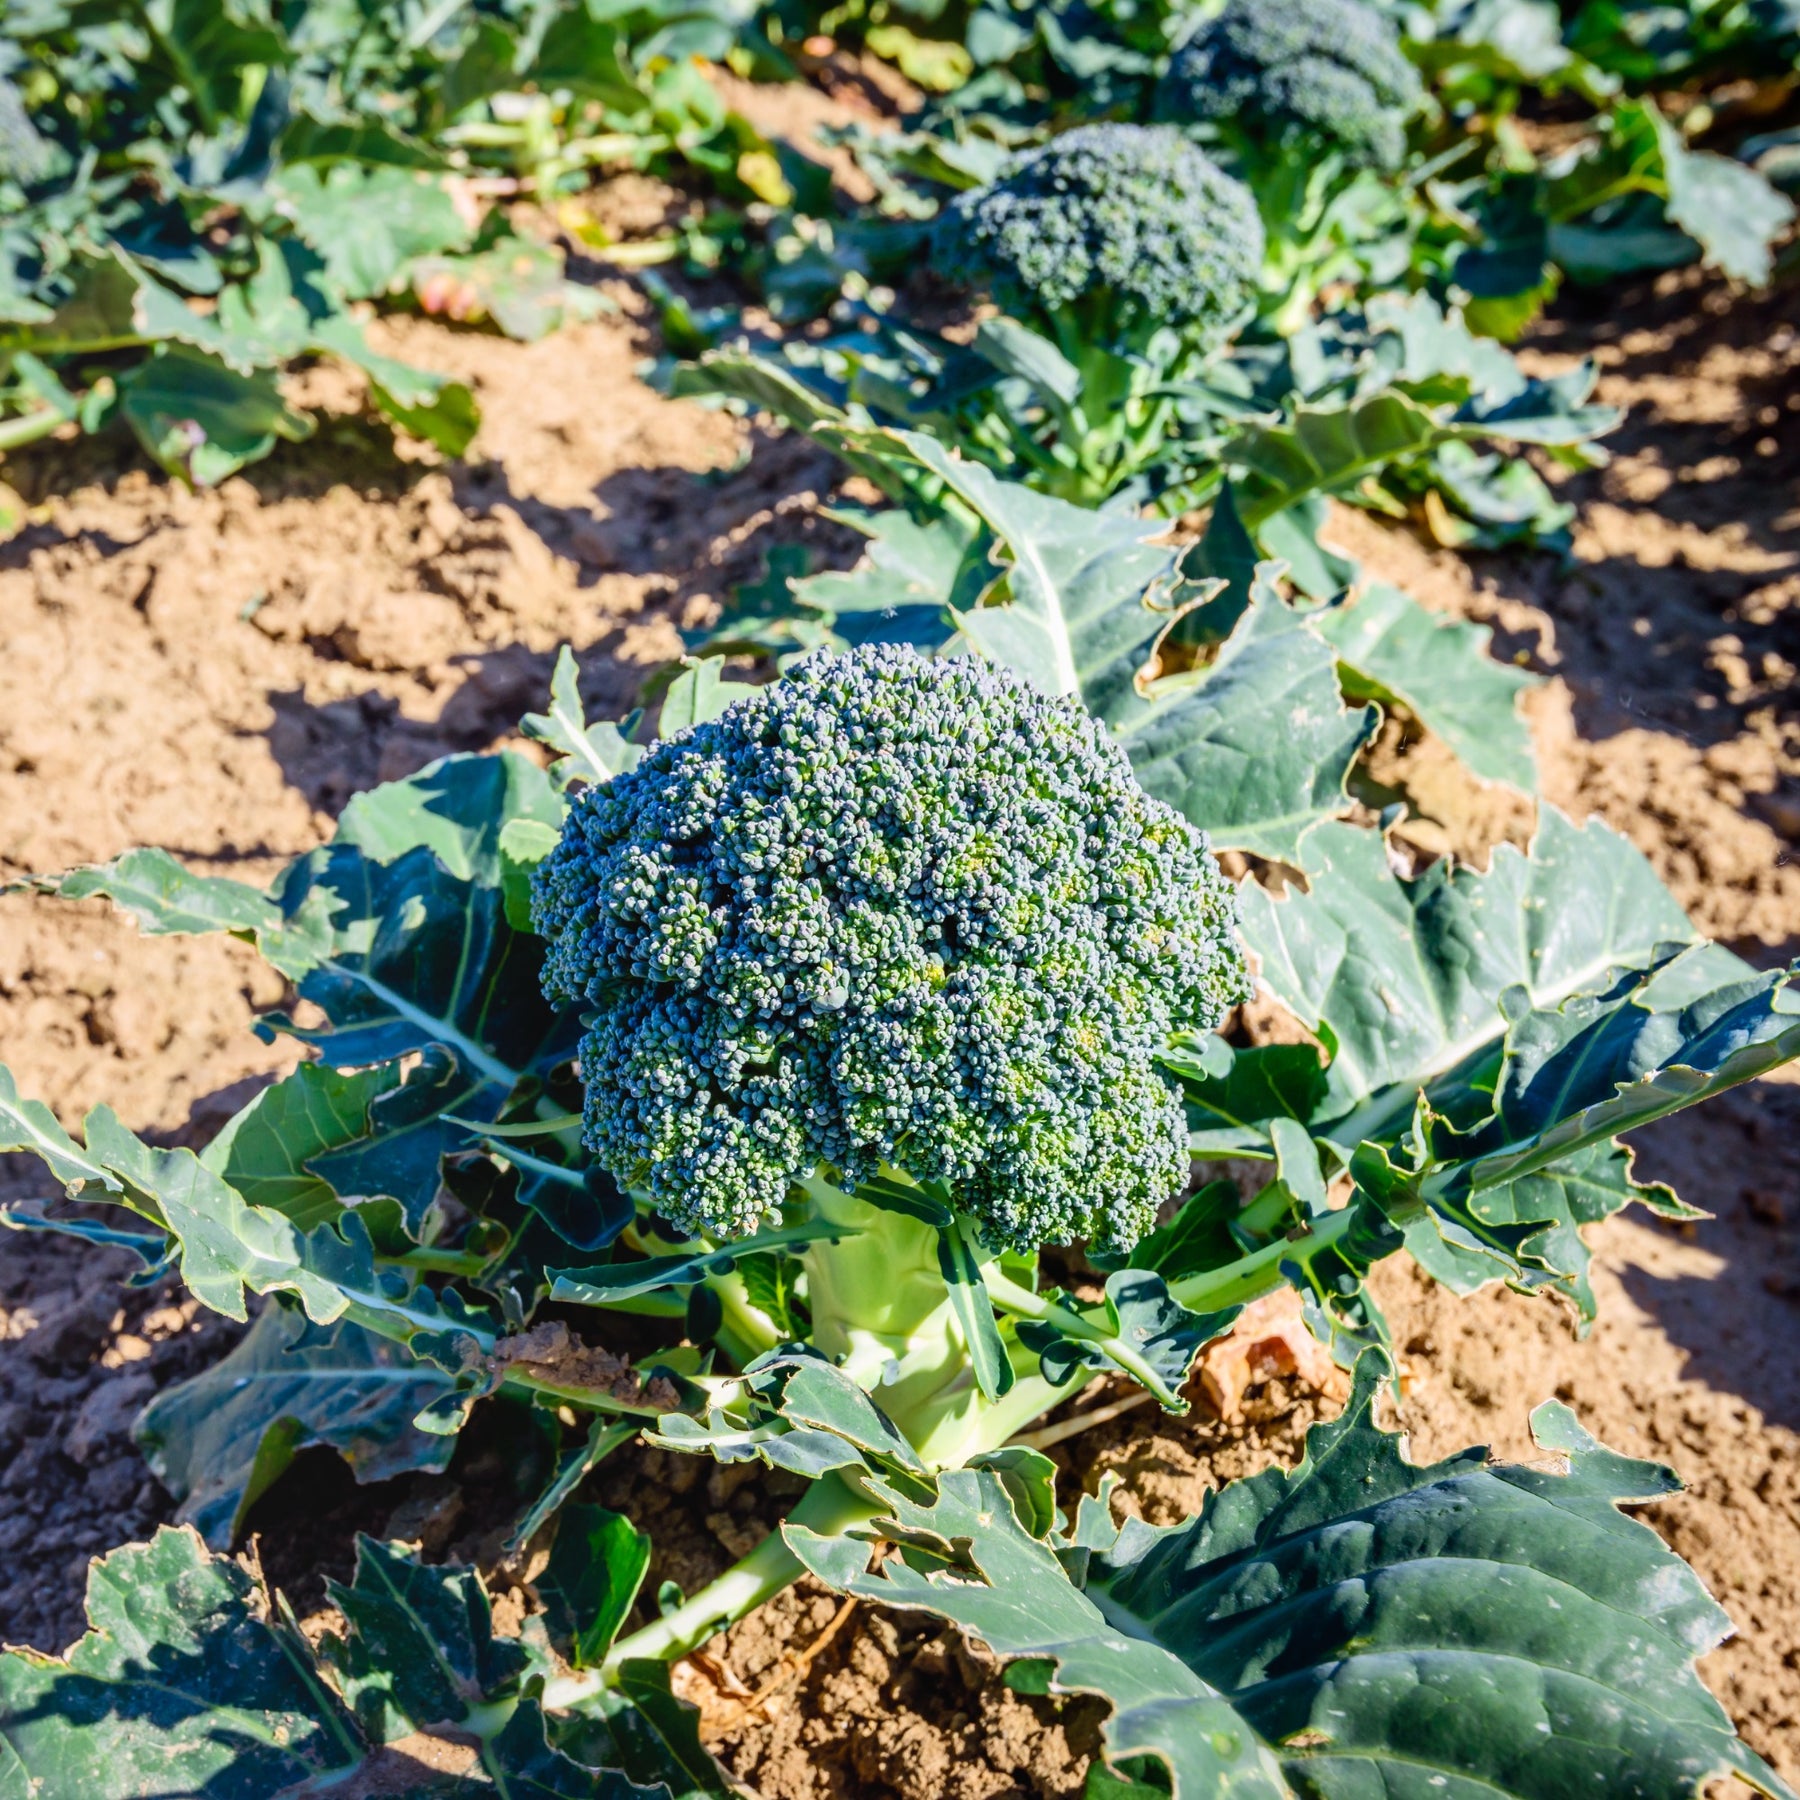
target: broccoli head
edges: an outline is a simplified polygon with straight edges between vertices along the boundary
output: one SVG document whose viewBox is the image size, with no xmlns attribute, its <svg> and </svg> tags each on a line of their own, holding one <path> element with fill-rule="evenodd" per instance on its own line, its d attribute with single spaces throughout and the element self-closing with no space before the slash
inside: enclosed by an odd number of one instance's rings
<svg viewBox="0 0 1800 1800">
<path fill-rule="evenodd" d="M 1207 120 L 1270 137 L 1304 136 L 1336 146 L 1354 163 L 1392 171 L 1404 156 L 1407 121 L 1423 102 L 1423 87 L 1389 19 L 1362 0 L 1231 0 L 1224 10 L 1199 28 L 1177 52 L 1164 79 L 1158 110 L 1170 121 Z"/>
<path fill-rule="evenodd" d="M 1093 299 L 1107 335 L 1127 336 L 1163 325 L 1211 327 L 1225 323 L 1254 293 L 1263 254 L 1263 229 L 1251 193 L 1172 127 L 1105 124 L 1075 129 L 1028 154 L 991 185 L 958 196 L 943 212 L 934 236 L 933 264 L 952 281 L 987 289 L 1005 310 L 1027 318 Z"/>
<path fill-rule="evenodd" d="M 1210 1029 L 1247 991 L 1233 894 L 1199 830 L 1138 787 L 1123 751 L 1081 706 L 973 659 L 928 660 L 897 646 L 816 654 L 707 722 L 655 746 L 634 769 L 576 799 L 558 844 L 535 875 L 534 920 L 550 946 L 544 982 L 554 1001 L 590 1005 L 580 1050 L 585 1141 L 601 1163 L 685 1228 L 735 1236 L 782 1202 L 792 1181 L 822 1169 L 849 1187 L 888 1167 L 948 1184 L 991 1241 L 1024 1248 L 1081 1237 L 1122 1248 L 1139 1236 L 1188 1171 L 1183 1104 L 1152 1061 L 1171 1027 Z"/>
</svg>

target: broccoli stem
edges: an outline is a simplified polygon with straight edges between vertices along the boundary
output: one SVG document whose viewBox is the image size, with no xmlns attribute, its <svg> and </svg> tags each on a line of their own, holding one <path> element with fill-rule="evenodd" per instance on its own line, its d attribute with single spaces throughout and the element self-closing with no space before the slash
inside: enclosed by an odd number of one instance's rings
<svg viewBox="0 0 1800 1800">
<path fill-rule="evenodd" d="M 973 1380 L 969 1352 L 941 1270 L 937 1229 L 924 1220 L 874 1205 L 846 1193 L 818 1176 L 801 1183 L 816 1216 L 847 1228 L 843 1239 L 811 1242 L 803 1250 L 813 1347 L 839 1362 L 847 1375 L 875 1397 L 881 1408 L 914 1445 L 958 1420 L 971 1421 L 985 1404 Z"/>
<path fill-rule="evenodd" d="M 1260 1298 L 1286 1284 L 1283 1264 L 1316 1254 L 1349 1233 L 1357 1219 L 1356 1209 L 1349 1207 L 1326 1215 L 1292 1237 L 1282 1237 L 1220 1268 L 1177 1279 L 1169 1284 L 1170 1295 L 1181 1305 L 1193 1311 L 1211 1311 Z"/>
<path fill-rule="evenodd" d="M 958 1467 L 981 1452 L 998 1448 L 1081 1390 L 1099 1371 L 1080 1368 L 1060 1386 L 1041 1375 L 1036 1357 L 1009 1343 L 1017 1375 L 1012 1389 L 995 1403 L 983 1400 L 969 1375 L 967 1351 L 938 1265 L 935 1228 L 923 1220 L 871 1205 L 816 1177 L 801 1184 L 817 1214 L 849 1228 L 841 1240 L 818 1240 L 804 1248 L 815 1347 L 834 1357 L 873 1396 L 931 1469 Z M 616 1682 L 627 1659 L 673 1660 L 688 1654 L 797 1580 L 805 1569 L 778 1529 L 728 1570 L 669 1614 L 616 1643 L 600 1668 L 552 1681 L 543 1696 L 549 1707 L 576 1707 Z M 1331 1245 L 1352 1228 L 1353 1211 L 1331 1213 L 1292 1238 L 1279 1238 L 1226 1266 L 1170 1283 L 1172 1297 L 1192 1310 L 1214 1310 L 1260 1297 L 1285 1285 L 1284 1265 Z M 1001 1312 L 1052 1322 L 1064 1333 L 1101 1345 L 1108 1357 L 1167 1405 L 1180 1401 L 1113 1330 L 1105 1308 L 1075 1310 L 1038 1296 L 1003 1273 L 996 1258 L 982 1265 L 990 1296 Z M 881 1515 L 881 1504 L 833 1473 L 812 1484 L 787 1521 L 835 1536 Z"/>
<path fill-rule="evenodd" d="M 736 1564 L 664 1616 L 615 1643 L 599 1668 L 552 1680 L 545 1688 L 543 1702 L 547 1708 L 577 1707 L 617 1681 L 624 1664 L 632 1660 L 674 1660 L 688 1654 L 792 1584 L 806 1572 L 778 1527 Z M 822 1535 L 834 1537 L 879 1515 L 884 1508 L 833 1474 L 816 1481 L 799 1500 L 784 1523 L 802 1526 Z"/>
</svg>

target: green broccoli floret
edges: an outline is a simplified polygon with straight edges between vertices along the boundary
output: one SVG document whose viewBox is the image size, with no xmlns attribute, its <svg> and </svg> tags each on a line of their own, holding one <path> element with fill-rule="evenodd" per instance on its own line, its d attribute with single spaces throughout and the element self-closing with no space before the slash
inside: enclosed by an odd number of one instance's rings
<svg viewBox="0 0 1800 1800">
<path fill-rule="evenodd" d="M 888 1166 L 919 1180 L 943 1179 L 993 1243 L 1024 1249 L 1079 1238 L 1128 1247 L 1187 1176 L 1183 1105 L 1153 1060 L 1172 1026 L 1208 1030 L 1247 992 L 1233 895 L 1198 829 L 1138 787 L 1124 753 L 1086 710 L 972 658 L 932 661 L 889 645 L 847 655 L 816 654 L 712 720 L 656 746 L 635 769 L 581 796 L 534 884 L 534 920 L 551 945 L 543 979 L 554 1001 L 592 1006 L 580 1051 L 585 1141 L 600 1162 L 684 1228 L 736 1236 L 782 1203 L 792 1182 L 819 1171 L 850 1187 Z"/>
<path fill-rule="evenodd" d="M 933 264 L 951 281 L 987 289 L 1006 312 L 1029 319 L 1087 302 L 1089 327 L 1115 340 L 1143 334 L 1161 325 L 1211 327 L 1226 323 L 1253 295 L 1263 253 L 1263 228 L 1251 193 L 1173 128 L 1105 124 L 1074 129 L 1024 157 L 998 181 L 960 196 L 945 209 L 934 234 Z"/>
<path fill-rule="evenodd" d="M 1297 138 L 1337 148 L 1353 164 L 1392 171 L 1404 158 L 1407 122 L 1423 102 L 1423 86 L 1388 18 L 1361 0 L 1231 0 L 1224 10 L 1197 30 L 1176 53 L 1163 80 L 1158 113 L 1172 122 L 1214 121 L 1233 133 L 1277 141 L 1291 151 Z"/>
</svg>

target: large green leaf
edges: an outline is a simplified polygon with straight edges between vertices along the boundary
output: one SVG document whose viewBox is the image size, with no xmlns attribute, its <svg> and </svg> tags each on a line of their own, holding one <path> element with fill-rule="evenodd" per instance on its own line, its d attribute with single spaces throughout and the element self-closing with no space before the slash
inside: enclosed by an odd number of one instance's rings
<svg viewBox="0 0 1800 1800">
<path fill-rule="evenodd" d="M 1758 171 L 1727 156 L 1687 149 L 1675 127 L 1652 107 L 1663 152 L 1667 217 L 1700 244 L 1705 262 L 1731 278 L 1757 286 L 1767 286 L 1773 272 L 1775 244 L 1795 221 L 1795 205 Z"/>
<path fill-rule="evenodd" d="M 565 808 L 546 772 L 518 752 L 507 752 L 442 758 L 404 780 L 386 783 L 353 796 L 340 816 L 334 842 L 356 846 L 377 862 L 390 863 L 414 848 L 429 848 L 453 878 L 496 887 L 504 880 L 506 859 L 501 840 L 508 826 L 520 820 L 560 829 Z"/>
<path fill-rule="evenodd" d="M 201 1161 L 252 1204 L 281 1214 L 303 1233 L 338 1218 L 345 1207 L 337 1189 L 309 1165 L 314 1158 L 341 1150 L 369 1136 L 371 1104 L 400 1086 L 404 1075 L 398 1060 L 364 1069 L 340 1071 L 318 1063 L 303 1064 L 265 1090 L 233 1117 L 201 1154 Z"/>
<path fill-rule="evenodd" d="M 1725 1637 L 1730 1623 L 1691 1570 L 1619 1506 L 1672 1493 L 1678 1485 L 1669 1470 L 1616 1456 L 1594 1443 L 1561 1405 L 1542 1407 L 1532 1421 L 1541 1447 L 1567 1456 L 1568 1473 L 1493 1464 L 1478 1450 L 1423 1468 L 1405 1461 L 1399 1437 L 1376 1427 L 1377 1358 L 1360 1366 L 1355 1397 L 1339 1420 L 1314 1428 L 1297 1470 L 1272 1469 L 1214 1495 L 1196 1520 L 1159 1532 L 1131 1523 L 1087 1565 L 1085 1592 L 1114 1628 L 1160 1645 L 1224 1694 L 1278 1756 L 1295 1791 L 1338 1799 L 1371 1791 L 1546 1797 L 1584 1790 L 1687 1797 L 1709 1778 L 1733 1773 L 1770 1796 L 1790 1792 L 1738 1738 L 1695 1672 L 1695 1659 Z"/>
<path fill-rule="evenodd" d="M 1535 1007 L 1553 1007 L 1573 994 L 1605 985 L 1611 972 L 1646 965 L 1660 945 L 1693 943 L 1698 934 L 1639 851 L 1596 819 L 1578 827 L 1547 806 L 1529 854 L 1500 845 L 1486 874 L 1443 858 L 1411 882 L 1393 872 L 1381 834 L 1337 824 L 1315 834 L 1308 890 L 1277 900 L 1254 885 L 1241 889 L 1245 939 L 1261 962 L 1261 979 L 1309 1029 L 1328 1034 L 1333 1048 L 1324 1116 L 1343 1119 L 1347 1142 L 1374 1135 L 1412 1112 L 1411 1092 L 1499 1038 L 1506 1028 L 1499 997 L 1511 986 L 1523 987 Z M 1719 980 L 1743 965 L 1719 950 L 1708 955 Z"/>
<path fill-rule="evenodd" d="M 1429 612 L 1395 587 L 1375 582 L 1360 591 L 1349 605 L 1327 608 L 1311 617 L 1311 625 L 1338 651 L 1346 689 L 1359 696 L 1403 704 L 1480 780 L 1504 783 L 1525 792 L 1536 792 L 1536 769 L 1529 731 L 1517 708 L 1518 695 L 1537 678 L 1490 657 L 1491 629 Z"/>
<path fill-rule="evenodd" d="M 193 310 L 184 298 L 134 267 L 139 284 L 133 312 L 139 330 L 150 339 L 178 341 L 210 354 L 242 377 L 289 362 L 306 350 L 312 323 L 308 310 L 296 290 L 296 269 L 277 247 L 264 244 L 256 271 L 246 280 L 225 285 L 209 312 Z"/>
<path fill-rule="evenodd" d="M 1249 425 L 1224 448 L 1223 460 L 1234 470 L 1236 497 L 1247 525 L 1260 531 L 1305 502 L 1330 494 L 1351 498 L 1390 467 L 1408 465 L 1441 444 L 1496 439 L 1555 445 L 1580 444 L 1614 427 L 1620 417 L 1615 409 L 1586 403 L 1596 375 L 1590 364 L 1562 376 L 1480 389 L 1453 412 L 1418 400 L 1397 388 L 1384 388 L 1334 404 L 1301 405 L 1279 420 Z"/>
<path fill-rule="evenodd" d="M 1254 585 L 1250 605 L 1210 663 L 1190 674 L 1173 677 L 1145 689 L 1110 718 L 1144 786 L 1210 833 L 1216 847 L 1241 849 L 1310 870 L 1315 860 L 1310 834 L 1348 807 L 1344 784 L 1357 753 L 1374 730 L 1379 716 L 1373 707 L 1346 708 L 1340 695 L 1334 653 L 1265 580 Z"/>
<path fill-rule="evenodd" d="M 179 343 L 162 347 L 118 379 L 121 412 L 151 456 L 169 472 L 201 486 L 214 485 L 247 464 L 269 454 L 279 440 L 300 441 L 311 434 L 314 422 L 285 403 L 275 377 L 266 371 L 240 375 L 212 354 Z"/>
<path fill-rule="evenodd" d="M 1151 686 L 1144 677 L 1160 640 L 1185 612 L 1209 603 L 1221 581 L 1176 583 L 1175 552 L 1153 542 L 1164 527 L 1126 512 L 1093 512 L 996 477 L 982 466 L 956 457 L 919 433 L 865 433 L 866 444 L 929 470 L 992 536 L 997 567 L 986 592 L 970 591 L 960 607 L 940 599 L 963 639 L 983 654 L 1019 670 L 1045 691 L 1078 699 L 1114 729 L 1145 787 L 1213 835 L 1214 843 L 1300 864 L 1307 832 L 1345 808 L 1344 781 L 1355 754 L 1375 726 L 1373 708 L 1346 709 L 1339 693 L 1334 653 L 1274 588 L 1272 565 L 1235 602 L 1237 624 L 1208 664 Z M 834 597 L 864 583 L 873 597 L 887 599 L 893 591 L 886 570 L 874 563 L 834 581 Z M 952 566 L 949 558 L 929 564 L 934 580 Z M 809 599 L 819 600 L 823 579 L 807 584 Z M 1281 718 L 1283 730 L 1271 735 L 1269 719 Z"/>
<path fill-rule="evenodd" d="M 1432 410 L 1389 389 L 1344 406 L 1298 408 L 1288 420 L 1250 426 L 1229 444 L 1227 458 L 1235 473 L 1235 489 L 1245 522 L 1253 529 L 1315 494 L 1351 493 L 1360 482 L 1392 463 L 1420 454 L 1446 435 Z"/>
<path fill-rule="evenodd" d="M 1687 985 L 1692 966 L 1705 967 L 1717 950 L 1707 945 L 1657 970 L 1622 977 L 1606 992 L 1578 995 L 1557 1008 L 1528 1008 L 1513 995 L 1491 1120 L 1465 1134 L 1452 1132 L 1459 1166 L 1433 1174 L 1425 1184 L 1427 1192 L 1482 1194 L 1559 1166 L 1564 1158 L 1768 1072 L 1800 1055 L 1800 990 L 1793 970 L 1744 974 L 1679 1005 L 1669 1003 L 1664 973 Z"/>
<path fill-rule="evenodd" d="M 990 530 L 1004 551 L 1008 604 L 959 612 L 955 622 L 983 653 L 1022 672 L 1046 693 L 1078 697 L 1100 716 L 1109 718 L 1133 692 L 1133 683 L 1169 618 L 1143 603 L 1173 571 L 1173 551 L 1150 541 L 1166 532 L 1164 524 L 1125 512 L 1092 512 L 997 477 L 981 465 L 956 456 L 922 433 L 892 433 L 894 448 L 936 476 Z"/>
<path fill-rule="evenodd" d="M 259 1185 L 258 1203 L 291 1208 L 304 1229 L 335 1213 L 334 1199 L 392 1196 L 415 1231 L 436 1195 L 442 1158 L 483 1144 L 483 1131 L 523 1094 L 534 1108 L 549 1076 L 571 1063 L 579 1028 L 574 1013 L 551 1010 L 540 992 L 541 941 L 521 927 L 517 831 L 554 832 L 564 805 L 545 773 L 516 753 L 446 758 L 409 779 L 360 794 L 346 809 L 335 843 L 290 863 L 268 894 L 220 878 L 192 876 L 161 852 L 131 852 L 117 862 L 36 883 L 74 898 L 108 894 L 154 933 L 222 929 L 247 937 L 326 1015 L 324 1025 L 300 1029 L 277 1013 L 257 1028 L 290 1031 L 318 1049 L 324 1066 L 340 1075 L 295 1076 L 255 1103 L 227 1150 Z M 630 1207 L 566 1134 L 510 1157 L 522 1198 L 580 1250 L 599 1249 L 628 1221 Z M 400 1074 L 349 1076 L 411 1058 Z"/>
<path fill-rule="evenodd" d="M 785 1529 L 790 1544 L 815 1575 L 843 1591 L 881 1604 L 930 1611 L 971 1632 L 1003 1659 L 1054 1664 L 1056 1692 L 1100 1694 L 1113 1704 L 1103 1729 L 1109 1761 L 1153 1755 L 1168 1768 L 1176 1800 L 1290 1800 L 1276 1757 L 1221 1693 L 1143 1633 L 1114 1628 L 1091 1598 L 1070 1581 L 1055 1550 L 1022 1526 L 997 1474 L 960 1470 L 940 1476 L 935 1497 L 922 1504 L 894 1494 L 886 1529 L 914 1555 L 881 1563 L 879 1573 L 866 1573 L 867 1547 L 854 1539 L 826 1539 L 793 1525 Z"/>
<path fill-rule="evenodd" d="M 822 1580 L 863 1599 L 930 1612 L 981 1638 L 1032 1691 L 1097 1694 L 1112 1705 L 1103 1730 L 1107 1760 L 1120 1778 L 1143 1779 L 1143 1757 L 1160 1762 L 1176 1799 L 1450 1793 L 1550 1800 L 1577 1789 L 1685 1800 L 1708 1778 L 1733 1773 L 1778 1800 L 1792 1793 L 1735 1735 L 1694 1664 L 1730 1627 L 1693 1572 L 1619 1506 L 1675 1492 L 1670 1471 L 1612 1455 L 1591 1441 L 1564 1407 L 1544 1406 L 1533 1419 L 1541 1446 L 1567 1456 L 1568 1472 L 1493 1465 L 1481 1449 L 1418 1468 L 1373 1418 L 1386 1361 L 1373 1354 L 1359 1363 L 1353 1398 L 1341 1418 L 1313 1429 L 1298 1469 L 1273 1468 L 1211 1495 L 1199 1517 L 1165 1529 L 1111 1523 L 1105 1504 L 1084 1499 L 1071 1542 L 1035 1538 L 994 1474 L 947 1473 L 922 1503 L 874 1484 L 889 1506 L 874 1528 L 902 1550 L 869 1570 L 866 1543 L 787 1527 L 790 1546 Z"/>
<path fill-rule="evenodd" d="M 251 1204 L 190 1150 L 154 1148 L 132 1134 L 106 1106 L 88 1113 L 85 1147 L 75 1141 L 40 1103 L 19 1101 L 11 1075 L 0 1069 L 0 1150 L 36 1154 L 67 1186 L 72 1197 L 127 1205 L 162 1227 L 174 1241 L 184 1283 L 203 1305 L 241 1321 L 248 1317 L 247 1295 L 293 1294 L 315 1326 L 332 1326 L 343 1318 L 411 1348 L 414 1353 L 480 1387 L 496 1340 L 491 1319 L 472 1311 L 453 1288 L 440 1296 L 399 1268 L 379 1265 L 367 1227 L 354 1211 L 304 1234 L 276 1211 Z M 463 1411 L 460 1405 L 432 1410 L 434 1429 L 458 1429 Z"/>
<path fill-rule="evenodd" d="M 202 1374 L 160 1392 L 146 1407 L 134 1432 L 155 1475 L 181 1503 L 178 1520 L 195 1525 L 212 1544 L 228 1547 L 255 1501 L 277 1479 L 299 1450 L 320 1443 L 340 1451 L 361 1482 L 379 1481 L 413 1469 L 443 1469 L 452 1454 L 454 1439 L 417 1430 L 412 1419 L 453 1385 L 444 1371 L 415 1360 L 397 1346 L 346 1321 L 322 1329 L 278 1305 L 269 1305 L 230 1354 Z"/>
<path fill-rule="evenodd" d="M 123 1547 L 91 1566 L 88 1588 L 89 1632 L 61 1658 L 21 1649 L 0 1654 L 0 1793 L 128 1800 L 150 1795 L 206 1795 L 211 1800 L 258 1800 L 291 1792 L 358 1792 L 469 1800 L 662 1800 L 666 1789 L 639 1786 L 618 1770 L 583 1765 L 548 1743 L 543 1711 L 519 1691 L 531 1655 L 518 1640 L 496 1636 L 486 1595 L 472 1570 L 425 1567 L 363 1539 L 353 1584 L 333 1587 L 347 1630 L 316 1653 L 283 1601 L 268 1594 L 237 1561 L 209 1556 L 192 1530 L 164 1527 L 149 1543 Z M 475 1747 L 477 1763 L 467 1774 L 448 1775 L 432 1746 L 401 1741 L 444 1731 Z"/>
<path fill-rule="evenodd" d="M 300 1634 L 270 1613 L 248 1575 L 234 1562 L 208 1557 L 196 1533 L 164 1527 L 150 1543 L 123 1548 L 91 1565 L 88 1586 L 89 1632 L 61 1659 L 19 1649 L 0 1655 L 0 1792 L 91 1796 L 93 1800 L 137 1800 L 145 1794 L 208 1794 L 251 1800 L 328 1773 L 354 1769 L 369 1752 L 342 1704 L 317 1674 Z"/>
<path fill-rule="evenodd" d="M 458 207 L 443 181 L 418 170 L 339 163 L 328 168 L 302 162 L 285 168 L 270 186 L 277 208 L 292 221 L 301 239 L 324 260 L 323 279 L 347 300 L 383 296 L 400 287 L 414 258 L 465 249 L 475 229 Z"/>
<path fill-rule="evenodd" d="M 1674 1218 L 1687 1215 L 1668 1190 L 1637 1185 L 1617 1135 L 1800 1055 L 1796 997 L 1783 976 L 1756 976 L 1726 951 L 1702 943 L 1638 853 L 1596 821 L 1579 829 L 1548 808 L 1530 855 L 1502 847 L 1486 875 L 1442 861 L 1412 882 L 1393 873 L 1378 835 L 1334 826 L 1320 832 L 1310 891 L 1277 901 L 1255 886 L 1242 890 L 1246 937 L 1261 958 L 1263 979 L 1321 1040 L 1324 1054 L 1282 1046 L 1235 1052 L 1224 1069 L 1171 1061 L 1185 1088 L 1195 1154 L 1282 1157 L 1282 1134 L 1301 1127 L 1355 1183 L 1353 1212 L 1337 1218 L 1297 1218 L 1277 1181 L 1221 1234 L 1193 1268 L 1223 1272 L 1248 1251 L 1277 1255 L 1284 1231 L 1302 1227 L 1283 1257 L 1309 1284 L 1323 1317 L 1339 1311 L 1330 1283 L 1405 1245 L 1431 1273 L 1463 1292 L 1495 1279 L 1566 1295 L 1586 1322 L 1594 1312 L 1581 1229 L 1636 1199 Z M 1185 1305 L 1243 1296 L 1226 1276 L 1201 1273 L 1173 1287 Z"/>
</svg>

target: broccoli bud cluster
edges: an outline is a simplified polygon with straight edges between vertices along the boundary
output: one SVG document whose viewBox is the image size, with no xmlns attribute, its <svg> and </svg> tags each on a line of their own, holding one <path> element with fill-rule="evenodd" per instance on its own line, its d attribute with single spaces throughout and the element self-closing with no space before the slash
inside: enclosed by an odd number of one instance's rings
<svg viewBox="0 0 1800 1800">
<path fill-rule="evenodd" d="M 815 656 L 708 722 L 656 745 L 635 769 L 580 796 L 534 884 L 535 921 L 550 945 L 544 982 L 554 1001 L 591 1005 L 580 1050 L 586 1144 L 604 1165 L 683 1227 L 730 1236 L 751 1230 L 800 1177 L 822 1168 L 852 1186 L 886 1164 L 919 1179 L 946 1180 L 992 1242 L 1024 1248 L 1083 1237 L 1116 1249 L 1134 1242 L 1187 1175 L 1184 1108 L 1153 1060 L 1171 1028 L 1209 1029 L 1248 992 L 1233 894 L 1198 829 L 1138 787 L 1124 754 L 1086 710 L 974 659 L 930 661 L 897 646 Z"/>
<path fill-rule="evenodd" d="M 1335 146 L 1356 164 L 1392 171 L 1404 159 L 1407 121 L 1423 102 L 1423 86 L 1389 19 L 1362 0 L 1231 0 L 1224 10 L 1197 30 L 1177 52 L 1164 79 L 1158 111 L 1172 121 L 1206 120 L 1275 137 L 1304 136 Z"/>
<path fill-rule="evenodd" d="M 1103 124 L 1074 129 L 1024 157 L 991 185 L 961 195 L 945 209 L 935 232 L 933 262 L 942 274 L 958 283 L 986 289 L 1007 312 L 1030 318 L 1094 298 L 1106 315 L 1102 330 L 1119 337 L 1161 326 L 1222 326 L 1253 295 L 1263 255 L 1263 229 L 1251 193 L 1172 127 Z"/>
</svg>

